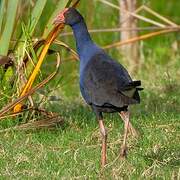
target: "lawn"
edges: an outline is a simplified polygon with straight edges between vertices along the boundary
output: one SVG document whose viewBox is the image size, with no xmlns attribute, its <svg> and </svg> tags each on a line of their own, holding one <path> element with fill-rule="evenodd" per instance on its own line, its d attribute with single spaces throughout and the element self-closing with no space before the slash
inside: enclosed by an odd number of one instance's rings
<svg viewBox="0 0 180 180">
<path fill-rule="evenodd" d="M 166 80 L 162 77 L 156 78 L 161 71 L 154 71 L 153 79 L 144 81 L 144 90 L 141 94 L 142 100 L 142 104 L 131 107 L 131 121 L 138 131 L 140 135 L 139 139 L 135 139 L 129 135 L 128 140 L 128 155 L 127 159 L 120 159 L 118 155 L 122 141 L 123 129 L 123 124 L 117 114 L 109 114 L 105 115 L 105 121 L 108 132 L 108 163 L 103 172 L 100 168 L 101 137 L 99 131 L 98 124 L 93 113 L 89 107 L 88 108 L 79 96 L 76 100 L 67 102 L 61 101 L 50 107 L 61 114 L 65 121 L 64 126 L 58 126 L 54 129 L 50 129 L 22 131 L 9 131 L 0 133 L 0 173 L 2 178 L 7 179 L 67 179 L 94 179 L 98 178 L 111 179 L 176 179 L 180 178 L 180 154 L 179 150 L 180 146 L 179 142 L 180 116 L 180 92 L 178 83 L 175 83 L 178 78 L 173 77 L 174 68 L 169 71 L 172 81 Z M 2 128 L 7 122 L 1 124 Z"/>
<path fill-rule="evenodd" d="M 53 128 L 46 128 L 30 130 L 16 130 L 12 128 L 16 125 L 22 124 L 32 118 L 37 116 L 26 113 L 16 118 L 7 118 L 0 122 L 0 179 L 114 179 L 168 179 L 176 180 L 180 179 L 180 100 L 180 72 L 179 33 L 170 33 L 140 42 L 140 67 L 136 73 L 132 74 L 133 80 L 141 80 L 144 90 L 140 92 L 141 96 L 141 104 L 130 107 L 132 123 L 139 133 L 138 140 L 128 135 L 128 155 L 126 159 L 118 157 L 123 138 L 123 124 L 118 114 L 104 114 L 105 124 L 108 131 L 108 149 L 107 164 L 103 170 L 100 168 L 101 142 L 101 137 L 97 121 L 94 114 L 81 97 L 78 83 L 79 79 L 79 72 L 78 74 L 79 62 L 69 60 L 69 52 L 61 51 L 60 48 L 54 45 L 50 47 L 61 52 L 62 62 L 58 75 L 42 89 L 36 92 L 32 97 L 36 106 L 43 98 L 44 102 L 41 105 L 48 111 L 58 112 L 64 120 L 64 124 L 58 124 Z M 20 3 L 19 16 L 24 17 L 19 19 L 14 37 L 18 40 L 21 33 L 23 41 L 18 41 L 18 48 L 14 52 L 17 62 L 26 51 L 33 54 L 31 38 L 41 37 L 51 14 L 54 10 L 57 1 L 44 0 L 44 10 L 41 2 L 38 7 L 42 10 L 42 16 L 37 7 L 33 12 L 38 21 L 34 23 L 34 30 L 31 26 L 31 18 L 28 19 L 28 15 L 32 10 L 35 1 L 27 1 L 24 8 Z M 118 16 L 119 12 L 95 1 L 90 3 L 93 7 L 93 16 L 88 16 L 90 12 L 86 5 L 86 1 L 81 1 L 79 9 L 84 16 L 90 28 L 93 29 L 112 28 L 116 27 L 119 21 Z M 0 66 L 0 110 L 10 102 L 18 97 L 18 78 L 14 77 L 15 71 L 10 70 L 5 76 L 4 71 Z M 178 1 L 171 2 L 166 6 L 164 6 L 165 0 L 157 1 L 147 1 L 141 1 L 147 4 L 155 10 L 178 23 L 179 19 L 179 11 L 174 10 L 178 5 Z M 119 32 L 112 33 L 97 33 L 91 34 L 93 38 L 101 47 L 119 41 Z M 41 81 L 54 71 L 56 56 L 47 56 L 43 64 L 39 78 L 37 78 L 35 84 Z M 106 51 L 125 66 L 129 70 L 130 66 L 122 56 L 119 48 L 113 48 Z M 59 38 L 71 47 L 75 49 L 74 39 L 70 36 L 63 36 Z M 27 74 L 32 70 L 32 66 L 27 70 Z M 65 32 L 69 32 L 70 28 L 65 28 Z M 50 101 L 51 97 L 57 99 L 54 101 Z M 11 42 L 10 49 L 15 45 Z M 146 26 L 146 24 L 140 23 L 140 26 Z M 116 4 L 118 0 L 111 0 Z M 59 3 L 60 8 L 65 6 Z M 9 75 L 15 79 L 8 78 Z M 12 87 L 10 83 L 15 82 Z"/>
</svg>

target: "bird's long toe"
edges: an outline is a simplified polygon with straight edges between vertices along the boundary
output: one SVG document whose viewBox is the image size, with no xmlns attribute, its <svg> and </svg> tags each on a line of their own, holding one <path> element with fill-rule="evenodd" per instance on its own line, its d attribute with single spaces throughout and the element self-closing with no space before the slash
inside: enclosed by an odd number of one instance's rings
<svg viewBox="0 0 180 180">
<path fill-rule="evenodd" d="M 128 129 L 130 133 L 134 138 L 138 139 L 139 138 L 139 134 L 135 128 L 131 125 L 129 125 L 129 129 Z"/>
</svg>

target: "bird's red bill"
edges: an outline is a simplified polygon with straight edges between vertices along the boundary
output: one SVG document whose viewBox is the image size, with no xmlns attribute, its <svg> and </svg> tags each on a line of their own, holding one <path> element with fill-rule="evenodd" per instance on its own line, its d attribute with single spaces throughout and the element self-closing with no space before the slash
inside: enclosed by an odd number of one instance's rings
<svg viewBox="0 0 180 180">
<path fill-rule="evenodd" d="M 64 15 L 65 13 L 68 9 L 69 8 L 65 8 L 64 10 L 60 12 L 56 18 L 54 20 L 53 24 L 58 25 L 56 24 L 60 24 L 63 23 L 61 24 L 65 23 L 65 19 Z"/>
</svg>

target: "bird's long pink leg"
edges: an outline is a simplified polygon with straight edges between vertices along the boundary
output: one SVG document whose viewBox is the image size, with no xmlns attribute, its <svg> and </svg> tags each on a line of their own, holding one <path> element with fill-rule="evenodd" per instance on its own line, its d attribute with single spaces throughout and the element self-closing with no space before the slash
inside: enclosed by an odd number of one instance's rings
<svg viewBox="0 0 180 180">
<path fill-rule="evenodd" d="M 102 137 L 102 144 L 101 159 L 101 167 L 103 168 L 105 166 L 106 162 L 106 158 L 107 154 L 106 156 L 107 146 L 107 133 L 103 123 L 103 120 L 99 120 L 99 124 L 100 130 Z"/>
<path fill-rule="evenodd" d="M 138 133 L 137 132 L 130 122 L 129 123 L 128 131 L 134 136 L 132 137 L 138 138 Z M 119 114 L 125 125 L 126 121 L 126 120 L 124 112 L 120 112 Z"/>
<path fill-rule="evenodd" d="M 124 122 L 125 122 L 124 131 L 124 136 L 123 143 L 121 149 L 120 155 L 121 157 L 125 157 L 126 155 L 127 148 L 126 143 L 128 133 L 129 123 L 129 112 L 128 111 L 126 112 L 122 111 L 121 114 L 123 114 Z"/>
</svg>

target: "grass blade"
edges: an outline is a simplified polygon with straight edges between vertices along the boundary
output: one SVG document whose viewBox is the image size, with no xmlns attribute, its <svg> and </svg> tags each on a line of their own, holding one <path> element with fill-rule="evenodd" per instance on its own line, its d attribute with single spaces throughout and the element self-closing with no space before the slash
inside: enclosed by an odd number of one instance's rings
<svg viewBox="0 0 180 180">
<path fill-rule="evenodd" d="M 50 45 L 55 39 L 59 33 L 59 32 L 63 30 L 64 26 L 65 25 L 61 24 L 56 26 L 54 26 L 52 22 L 51 22 L 48 30 L 50 30 L 52 25 L 53 29 L 49 32 L 50 31 L 45 31 L 48 32 L 48 37 L 46 38 L 46 42 L 43 49 L 42 50 L 39 56 L 38 61 L 32 73 L 24 87 L 20 96 L 24 96 L 24 94 L 30 90 L 35 79 L 39 71 L 45 57 Z M 68 2 L 71 2 L 71 0 L 67 1 L 66 0 L 62 2 L 66 3 L 65 2 L 67 3 L 65 4 L 61 3 L 61 4 L 57 4 L 59 5 L 55 12 L 58 10 L 59 12 L 59 8 L 63 8 L 68 6 L 66 5 L 70 3 Z M 14 108 L 14 112 L 19 112 L 21 110 L 22 106 L 22 104 L 17 104 Z M 53 14 L 50 19 L 53 17 L 54 18 L 56 14 L 53 13 Z M 62 7 L 62 4 L 65 6 Z"/>
<path fill-rule="evenodd" d="M 25 52 L 24 52 L 26 45 L 28 37 L 32 37 L 33 34 L 37 24 L 42 14 L 44 8 L 46 4 L 47 0 L 40 0 L 42 1 L 37 1 L 34 7 L 33 8 L 31 15 L 31 16 L 28 23 L 29 25 L 27 27 L 22 23 L 21 22 L 22 26 L 22 28 L 26 29 L 22 34 L 20 38 L 23 41 L 19 41 L 16 46 L 15 49 L 18 50 L 18 54 L 20 58 L 19 58 L 21 61 L 24 56 Z"/>
<path fill-rule="evenodd" d="M 134 37 L 130 39 L 118 42 L 108 45 L 104 46 L 104 49 L 107 49 L 119 46 L 121 46 L 131 43 L 138 41 L 143 40 L 156 36 L 172 32 L 175 32 L 180 31 L 180 29 L 178 28 L 175 28 L 171 29 L 166 29 L 154 32 L 153 32 L 146 34 L 140 36 Z"/>
<path fill-rule="evenodd" d="M 4 107 L 4 108 L 0 110 L 0 120 L 4 118 L 2 116 L 14 107 L 18 108 L 21 104 L 19 104 L 29 96 L 36 92 L 38 90 L 42 87 L 58 74 L 59 70 L 59 67 L 61 63 L 61 59 L 59 58 L 61 58 L 59 53 L 57 53 L 56 68 L 54 72 L 52 73 L 45 79 L 34 87 L 32 88 L 22 96 L 18 98 Z M 16 111 L 16 113 L 19 112 L 21 111 Z"/>
<path fill-rule="evenodd" d="M 52 23 L 55 17 L 57 16 L 58 12 L 62 10 L 66 7 L 67 7 L 68 4 L 69 6 L 72 0 L 60 0 L 57 5 L 54 11 L 49 19 L 47 23 L 47 25 L 42 37 L 45 39 L 46 37 L 47 39 L 47 36 L 53 28 L 54 27 L 53 23 Z"/>
<path fill-rule="evenodd" d="M 65 8 L 68 8 L 71 4 L 72 0 L 69 0 L 66 5 Z"/>
<path fill-rule="evenodd" d="M 15 21 L 17 9 L 19 1 L 20 0 L 12 0 L 14 1 L 9 1 L 8 4 L 7 11 L 7 15 L 6 20 L 5 27 L 0 40 L 0 54 L 3 55 L 7 55 L 9 47 L 10 41 L 13 31 L 13 29 Z"/>
<path fill-rule="evenodd" d="M 4 16 L 5 6 L 5 0 L 1 0 L 0 3 L 0 36 L 1 38 L 2 29 L 2 25 Z"/>
<path fill-rule="evenodd" d="M 31 16 L 30 22 L 29 33 L 31 35 L 32 35 L 38 22 L 41 15 L 46 4 L 47 0 L 40 0 L 42 1 L 37 1 L 34 8 L 33 9 Z"/>
</svg>

